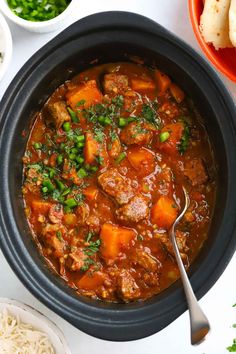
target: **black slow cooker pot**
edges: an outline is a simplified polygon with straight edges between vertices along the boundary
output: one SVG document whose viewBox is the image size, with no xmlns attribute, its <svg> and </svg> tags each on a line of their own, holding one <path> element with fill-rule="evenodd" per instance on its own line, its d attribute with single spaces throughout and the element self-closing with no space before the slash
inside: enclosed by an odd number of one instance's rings
<svg viewBox="0 0 236 354">
<path fill-rule="evenodd" d="M 26 287 L 40 300 L 58 314 L 75 326 L 85 332 L 100 338 L 120 341 L 137 339 L 153 334 L 168 325 L 186 310 L 186 303 L 180 280 L 160 294 L 144 302 L 136 302 L 128 304 L 115 304 L 92 300 L 78 295 L 60 278 L 49 269 L 39 253 L 32 238 L 25 216 L 21 190 L 22 178 L 22 160 L 34 114 L 39 110 L 47 99 L 58 86 L 75 74 L 93 65 L 106 62 L 129 61 L 136 56 L 141 57 L 147 65 L 156 65 L 174 79 L 193 100 L 201 114 L 211 139 L 217 168 L 218 188 L 215 210 L 209 236 L 201 252 L 189 271 L 190 280 L 198 298 L 202 297 L 215 282 L 222 273 L 234 252 L 236 243 L 235 227 L 236 221 L 236 148 L 235 123 L 236 111 L 232 100 L 216 74 L 206 62 L 191 48 L 176 37 L 154 22 L 142 16 L 123 12 L 108 12 L 90 16 L 73 24 L 41 49 L 26 63 L 14 79 L 4 96 L 0 108 L 0 199 L 0 225 L 1 229 L 0 242 L 1 248 L 11 267 Z"/>
</svg>

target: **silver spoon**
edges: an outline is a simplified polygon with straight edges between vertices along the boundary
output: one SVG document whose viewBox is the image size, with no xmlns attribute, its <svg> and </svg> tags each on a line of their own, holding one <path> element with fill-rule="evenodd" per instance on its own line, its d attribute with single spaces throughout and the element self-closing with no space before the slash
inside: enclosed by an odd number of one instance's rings
<svg viewBox="0 0 236 354">
<path fill-rule="evenodd" d="M 203 312 L 198 302 L 194 293 L 181 258 L 177 244 L 175 236 L 175 228 L 184 215 L 189 206 L 190 202 L 188 194 L 185 188 L 183 187 L 185 198 L 185 204 L 184 208 L 180 214 L 175 221 L 170 231 L 170 236 L 174 251 L 179 270 L 183 285 L 188 306 L 189 310 L 190 321 L 191 333 L 191 344 L 197 344 L 202 341 L 210 330 L 210 326 L 209 322 L 207 318 Z"/>
</svg>

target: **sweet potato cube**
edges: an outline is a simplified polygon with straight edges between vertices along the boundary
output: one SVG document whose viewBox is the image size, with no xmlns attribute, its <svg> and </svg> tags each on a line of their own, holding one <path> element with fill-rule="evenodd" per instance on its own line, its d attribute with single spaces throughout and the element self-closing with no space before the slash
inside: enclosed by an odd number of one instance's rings
<svg viewBox="0 0 236 354">
<path fill-rule="evenodd" d="M 166 196 L 161 196 L 158 200 L 153 206 L 151 212 L 151 217 L 152 223 L 157 225 L 157 226 L 161 228 L 168 229 L 170 228 L 177 217 L 178 213 L 178 208 L 173 199 Z"/>
<path fill-rule="evenodd" d="M 130 243 L 134 238 L 136 234 L 134 230 L 108 223 L 106 223 L 102 225 L 100 236 L 101 240 L 101 244 L 100 251 L 103 258 L 108 259 L 115 259 L 121 251 L 128 248 L 130 244 Z"/>
<path fill-rule="evenodd" d="M 162 142 L 160 142 L 159 148 L 163 151 L 170 154 L 174 154 L 178 152 L 178 145 L 180 142 L 184 132 L 184 123 L 180 122 L 178 122 L 176 123 L 170 124 L 163 127 L 160 133 L 160 135 L 167 132 L 169 133 L 169 137 L 166 141 Z"/>
<path fill-rule="evenodd" d="M 154 81 L 150 80 L 136 79 L 131 79 L 131 88 L 135 91 L 156 90 L 155 89 L 156 87 Z"/>
<path fill-rule="evenodd" d="M 153 172 L 155 168 L 155 156 L 152 151 L 142 147 L 140 147 L 129 148 L 127 156 L 129 161 L 133 168 L 140 172 L 144 175 L 147 175 Z"/>
<path fill-rule="evenodd" d="M 78 287 L 84 290 L 96 290 L 98 287 L 103 285 L 105 278 L 106 280 L 106 275 L 103 273 L 99 271 L 95 272 L 88 271 L 85 275 L 83 275 L 81 279 L 77 282 Z"/>
<path fill-rule="evenodd" d="M 35 200 L 32 201 L 32 209 L 35 213 L 40 214 L 44 214 L 44 215 L 49 212 L 49 211 L 53 204 L 49 202 L 35 199 Z"/>
<path fill-rule="evenodd" d="M 83 193 L 88 201 L 91 201 L 96 200 L 98 194 L 98 190 L 97 188 L 93 186 L 90 186 L 88 187 L 83 190 Z"/>
<path fill-rule="evenodd" d="M 171 84 L 171 81 L 169 77 L 165 74 L 159 70 L 155 70 L 155 77 L 158 89 L 159 94 L 163 94 L 169 88 Z"/>
<path fill-rule="evenodd" d="M 98 155 L 99 151 L 99 145 L 98 143 L 91 132 L 87 132 L 85 136 L 85 144 L 84 151 L 85 163 L 91 164 L 92 163 L 93 163 Z"/>
<path fill-rule="evenodd" d="M 185 98 L 185 94 L 176 84 L 172 83 L 171 83 L 170 87 L 170 91 L 172 95 L 175 99 L 177 103 L 181 103 L 184 99 Z"/>
<path fill-rule="evenodd" d="M 77 107 L 77 104 L 83 100 L 84 100 L 84 104 L 79 106 L 79 108 L 84 107 L 82 108 L 87 108 L 94 104 L 102 102 L 103 98 L 103 96 L 99 89 L 98 90 L 97 84 L 95 80 L 91 80 L 80 86 L 70 91 L 66 94 L 66 98 L 69 105 L 73 108 Z"/>
</svg>

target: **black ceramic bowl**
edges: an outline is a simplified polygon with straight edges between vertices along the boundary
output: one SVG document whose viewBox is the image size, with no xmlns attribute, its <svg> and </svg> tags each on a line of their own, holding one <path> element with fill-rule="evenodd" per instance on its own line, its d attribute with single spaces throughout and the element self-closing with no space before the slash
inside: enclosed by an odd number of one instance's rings
<svg viewBox="0 0 236 354">
<path fill-rule="evenodd" d="M 80 329 L 94 336 L 110 340 L 132 340 L 150 335 L 162 329 L 174 320 L 186 310 L 186 304 L 180 280 L 165 291 L 147 301 L 128 304 L 113 304 L 93 300 L 79 296 L 62 281 L 57 275 L 50 271 L 37 250 L 25 218 L 21 189 L 22 177 L 22 160 L 34 113 L 39 110 L 56 87 L 75 74 L 91 66 L 94 59 L 99 63 L 127 60 L 132 56 L 142 57 L 147 65 L 156 65 L 170 75 L 194 101 L 203 118 L 212 142 L 216 160 L 219 186 L 213 220 L 208 239 L 201 252 L 189 271 L 192 285 L 198 298 L 204 295 L 223 272 L 235 249 L 236 172 L 235 155 L 236 148 L 235 125 L 235 107 L 228 93 L 215 73 L 205 61 L 187 45 L 154 22 L 138 15 L 120 12 L 110 12 L 90 16 L 72 25 L 40 50 L 27 62 L 14 79 L 1 102 L 0 113 L 0 127 L 1 131 L 0 144 L 0 217 L 1 235 L 0 242 L 2 250 L 11 266 L 22 282 L 36 297 L 61 316 Z"/>
</svg>

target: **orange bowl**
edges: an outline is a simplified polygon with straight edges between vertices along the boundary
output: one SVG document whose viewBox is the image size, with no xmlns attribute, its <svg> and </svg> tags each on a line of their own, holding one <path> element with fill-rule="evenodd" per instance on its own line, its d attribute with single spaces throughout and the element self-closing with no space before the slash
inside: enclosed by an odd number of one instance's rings
<svg viewBox="0 0 236 354">
<path fill-rule="evenodd" d="M 203 51 L 207 57 L 217 69 L 223 73 L 227 77 L 232 81 L 236 82 L 236 48 L 228 48 L 216 50 L 212 45 L 206 43 L 203 38 L 200 31 L 199 27 L 200 21 L 200 17 L 203 11 L 203 0 L 188 0 L 189 6 L 190 17 L 193 29 L 196 37 Z"/>
</svg>

